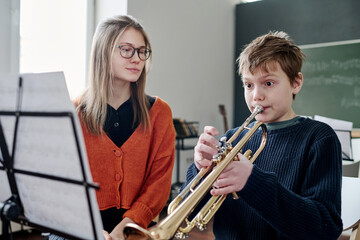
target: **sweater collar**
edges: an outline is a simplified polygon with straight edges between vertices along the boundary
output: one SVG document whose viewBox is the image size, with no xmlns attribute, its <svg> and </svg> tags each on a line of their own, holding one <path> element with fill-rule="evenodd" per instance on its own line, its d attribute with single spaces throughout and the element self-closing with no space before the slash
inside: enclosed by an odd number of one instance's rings
<svg viewBox="0 0 360 240">
<path fill-rule="evenodd" d="M 265 123 L 266 126 L 268 130 L 275 130 L 284 128 L 289 127 L 295 125 L 299 123 L 303 117 L 299 116 L 297 116 L 289 120 L 277 122 L 271 123 Z"/>
</svg>

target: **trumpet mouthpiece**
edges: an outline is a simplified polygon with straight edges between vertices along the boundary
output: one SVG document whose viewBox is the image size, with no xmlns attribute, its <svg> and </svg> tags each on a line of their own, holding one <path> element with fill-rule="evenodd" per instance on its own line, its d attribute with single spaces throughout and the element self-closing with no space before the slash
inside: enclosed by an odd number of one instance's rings
<svg viewBox="0 0 360 240">
<path fill-rule="evenodd" d="M 259 113 L 261 113 L 263 111 L 263 107 L 259 105 L 256 105 L 254 111 L 254 112 Z"/>
</svg>

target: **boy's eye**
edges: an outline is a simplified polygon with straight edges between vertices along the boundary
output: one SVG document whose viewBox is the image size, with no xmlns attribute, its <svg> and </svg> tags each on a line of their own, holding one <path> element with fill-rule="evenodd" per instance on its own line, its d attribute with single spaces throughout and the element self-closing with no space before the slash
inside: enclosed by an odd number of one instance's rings
<svg viewBox="0 0 360 240">
<path fill-rule="evenodd" d="M 245 83 L 244 86 L 246 88 L 251 88 L 253 86 L 249 83 Z"/>
<path fill-rule="evenodd" d="M 271 86 L 275 83 L 269 81 L 267 83 L 266 81 L 266 86 Z"/>
</svg>

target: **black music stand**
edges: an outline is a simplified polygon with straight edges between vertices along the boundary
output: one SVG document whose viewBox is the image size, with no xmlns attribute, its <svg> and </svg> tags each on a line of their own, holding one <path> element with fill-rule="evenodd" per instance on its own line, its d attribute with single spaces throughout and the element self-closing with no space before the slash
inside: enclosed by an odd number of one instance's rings
<svg viewBox="0 0 360 240">
<path fill-rule="evenodd" d="M 80 126 L 75 109 L 68 96 L 64 75 L 60 72 L 32 74 L 24 74 L 19 78 L 16 93 L 10 96 L 16 97 L 16 106 L 3 106 L 0 98 L 0 179 L 8 179 L 8 184 L 0 183 L 0 213 L 3 224 L 3 233 L 1 239 L 10 239 L 9 227 L 11 221 L 35 228 L 41 231 L 48 232 L 70 239 L 103 239 L 102 232 L 102 223 L 94 191 L 99 187 L 93 184 L 89 168 Z M 10 90 L 14 89 L 2 87 L 0 81 L 0 88 Z M 15 99 L 6 99 L 11 103 Z M 9 196 L 5 196 L 4 192 L 8 192 Z"/>
</svg>

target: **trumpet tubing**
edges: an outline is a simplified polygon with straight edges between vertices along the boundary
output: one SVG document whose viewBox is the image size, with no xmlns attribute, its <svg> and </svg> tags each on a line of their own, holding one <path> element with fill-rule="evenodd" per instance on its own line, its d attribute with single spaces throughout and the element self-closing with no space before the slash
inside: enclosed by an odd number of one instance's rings
<svg viewBox="0 0 360 240">
<path fill-rule="evenodd" d="M 262 129 L 262 140 L 258 149 L 250 159 L 253 163 L 257 157 L 265 146 L 267 137 L 266 126 L 261 122 L 256 122 L 252 128 L 247 128 L 248 124 L 254 119 L 256 115 L 262 112 L 262 107 L 256 106 L 254 111 L 227 142 L 223 142 L 225 146 L 219 149 L 219 153 L 213 157 L 213 162 L 216 164 L 216 168 L 203 168 L 195 177 L 180 193 L 170 204 L 168 208 L 168 216 L 166 217 L 156 225 L 148 229 L 145 229 L 135 224 L 127 224 L 124 230 L 125 239 L 130 240 L 157 240 L 170 239 L 175 235 L 177 238 L 184 239 L 191 230 L 196 226 L 201 230 L 205 228 L 207 224 L 217 211 L 225 199 L 227 195 L 213 196 L 204 206 L 190 222 L 187 218 L 201 200 L 209 191 L 216 180 L 232 160 L 234 160 L 239 152 L 255 133 L 260 126 Z M 230 145 L 244 129 L 249 130 L 240 141 L 234 146 Z M 186 227 L 181 227 L 185 220 Z M 207 172 L 209 174 L 200 182 Z M 234 193 L 232 193 L 235 199 L 238 196 Z"/>
</svg>

